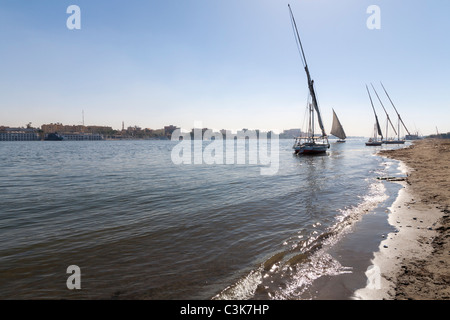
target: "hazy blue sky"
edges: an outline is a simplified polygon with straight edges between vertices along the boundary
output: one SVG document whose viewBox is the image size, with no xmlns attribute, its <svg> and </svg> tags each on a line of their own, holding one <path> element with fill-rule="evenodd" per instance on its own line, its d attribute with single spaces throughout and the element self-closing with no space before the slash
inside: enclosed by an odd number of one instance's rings
<svg viewBox="0 0 450 320">
<path fill-rule="evenodd" d="M 41 0 L 0 0 L 0 125 L 22 126 L 29 122 L 36 126 L 52 122 L 80 125 L 84 109 L 86 125 L 108 125 L 119 130 L 122 124 L 153 128 L 173 124 L 188 129 L 194 127 L 194 121 L 202 121 L 203 126 L 216 129 L 239 129 L 243 128 L 278 129 L 298 128 L 302 125 L 308 93 L 306 78 L 294 39 L 287 4 L 291 4 L 302 39 L 310 70 L 314 79 L 327 133 L 331 129 L 332 107 L 336 111 L 348 135 L 370 136 L 374 120 L 365 85 L 373 82 L 392 118 L 396 116 L 380 85 L 382 81 L 410 130 L 428 134 L 438 131 L 450 131 L 450 1 L 446 0 L 289 0 L 155 0 L 143 1 Z M 73 3 L 81 8 L 81 30 L 68 30 L 66 8 Z M 366 22 L 370 15 L 366 11 L 371 4 L 381 8 L 381 30 L 367 29 Z M 385 115 L 374 95 L 377 111 L 384 129 Z"/>
</svg>

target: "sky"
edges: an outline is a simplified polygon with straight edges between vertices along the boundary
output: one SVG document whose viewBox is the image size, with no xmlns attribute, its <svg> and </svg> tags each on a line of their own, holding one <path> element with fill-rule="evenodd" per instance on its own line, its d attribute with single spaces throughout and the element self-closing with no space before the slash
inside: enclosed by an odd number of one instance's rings
<svg viewBox="0 0 450 320">
<path fill-rule="evenodd" d="M 90 1 L 86 0 L 0 0 L 0 125 L 15 126 L 40 126 L 47 123 L 82 124 L 84 114 L 85 125 L 102 125 L 120 129 L 122 125 L 156 129 L 171 124 L 188 130 L 199 122 L 207 128 L 238 130 L 243 128 L 279 131 L 303 126 L 308 95 L 307 80 L 295 41 L 287 4 L 291 5 L 299 30 L 310 72 L 314 81 L 326 132 L 331 130 L 333 108 L 336 112 L 348 136 L 369 136 L 373 133 L 374 117 L 365 85 L 373 83 L 391 119 L 396 121 L 397 117 L 379 82 L 383 83 L 409 130 L 424 135 L 450 131 L 450 18 L 450 2 L 446 0 L 288 0 L 127 0 Z M 69 5 L 78 5 L 81 11 L 81 28 L 69 30 L 66 23 L 72 14 L 66 12 Z M 373 14 L 366 11 L 371 4 L 380 7 L 380 29 L 369 29 L 366 22 Z M 375 95 L 371 93 L 381 125 L 385 129 L 386 116 Z"/>
</svg>

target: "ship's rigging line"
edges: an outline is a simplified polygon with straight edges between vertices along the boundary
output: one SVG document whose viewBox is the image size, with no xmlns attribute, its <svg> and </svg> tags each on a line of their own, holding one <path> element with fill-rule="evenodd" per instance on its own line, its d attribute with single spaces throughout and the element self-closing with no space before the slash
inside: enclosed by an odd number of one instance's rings
<svg viewBox="0 0 450 320">
<path fill-rule="evenodd" d="M 289 5 L 289 7 L 291 15 L 291 24 L 293 29 L 294 35 L 295 41 L 296 39 L 297 48 L 301 58 L 304 69 L 305 68 L 307 64 L 305 58 L 302 45 L 300 41 L 299 40 L 299 36 L 295 21 L 292 16 L 292 12 Z"/>
</svg>

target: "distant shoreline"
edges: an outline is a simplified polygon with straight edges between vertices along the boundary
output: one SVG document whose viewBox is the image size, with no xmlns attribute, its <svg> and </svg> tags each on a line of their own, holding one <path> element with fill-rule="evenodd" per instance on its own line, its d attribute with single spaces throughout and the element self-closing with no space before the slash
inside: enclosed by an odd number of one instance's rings
<svg viewBox="0 0 450 320">
<path fill-rule="evenodd" d="M 71 140 L 65 139 L 62 141 L 132 141 L 149 140 L 153 140 L 170 141 L 171 139 L 167 137 L 154 137 L 142 138 L 120 137 L 113 138 L 106 136 L 108 137 L 103 137 L 102 139 L 96 140 Z M 5 140 L 5 142 L 11 142 L 32 141 L 47 141 L 44 139 L 35 139 L 33 140 Z M 279 136 L 280 141 L 281 140 L 293 140 L 296 138 L 294 137 L 287 137 Z M 347 139 L 368 139 L 368 137 L 363 137 L 356 136 L 352 137 L 347 137 Z M 334 142 L 339 139 L 337 138 L 332 137 L 328 139 L 330 142 Z M 253 139 L 252 137 L 248 137 L 249 139 Z M 206 141 L 210 141 L 208 140 L 203 140 Z"/>
</svg>

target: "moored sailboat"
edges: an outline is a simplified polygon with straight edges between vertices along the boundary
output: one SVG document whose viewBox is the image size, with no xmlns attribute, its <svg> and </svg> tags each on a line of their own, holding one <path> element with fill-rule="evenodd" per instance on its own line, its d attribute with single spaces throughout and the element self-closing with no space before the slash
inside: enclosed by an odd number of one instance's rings
<svg viewBox="0 0 450 320">
<path fill-rule="evenodd" d="M 397 114 L 398 118 L 398 131 L 397 140 L 395 140 L 391 143 L 400 144 L 404 144 L 405 142 L 405 140 L 401 139 L 400 136 L 400 123 L 402 124 L 409 136 L 410 134 L 410 133 L 406 126 L 401 118 L 401 117 L 391 99 L 385 88 L 381 82 L 380 82 L 386 94 L 394 109 Z"/>
<path fill-rule="evenodd" d="M 309 124 L 306 136 L 301 136 L 296 138 L 293 147 L 295 154 L 309 154 L 309 155 L 325 153 L 330 146 L 327 135 L 326 135 L 320 112 L 314 87 L 314 82 L 311 78 L 305 55 L 296 24 L 290 5 L 288 4 L 291 18 L 291 22 L 294 30 L 294 33 L 302 61 L 307 77 L 309 92 L 312 102 L 313 103 L 308 103 Z M 317 136 L 314 131 L 314 114 L 317 113 L 317 119 L 321 131 L 321 135 Z"/>
<path fill-rule="evenodd" d="M 366 87 L 370 100 L 375 117 L 376 123 L 375 121 L 373 137 L 371 138 L 366 142 L 366 146 L 381 146 L 383 137 L 381 129 L 379 123 L 378 119 L 373 103 L 367 84 Z M 378 136 L 379 134 L 381 137 L 381 139 L 379 141 Z"/>
<path fill-rule="evenodd" d="M 341 143 L 345 142 L 346 136 L 345 132 L 333 108 L 333 120 L 331 132 L 329 133 L 339 138 L 340 139 L 336 141 L 339 143 Z"/>
<path fill-rule="evenodd" d="M 386 122 L 386 132 L 384 140 L 382 140 L 382 143 L 385 144 L 397 144 L 401 143 L 400 141 L 393 138 L 389 139 L 388 128 L 389 127 L 388 125 L 390 124 L 394 133 L 394 137 L 397 136 L 397 132 L 395 128 L 390 119 L 389 115 L 386 110 L 383 103 L 380 98 L 373 84 L 371 84 L 372 87 L 384 111 L 385 112 L 387 121 Z"/>
</svg>

